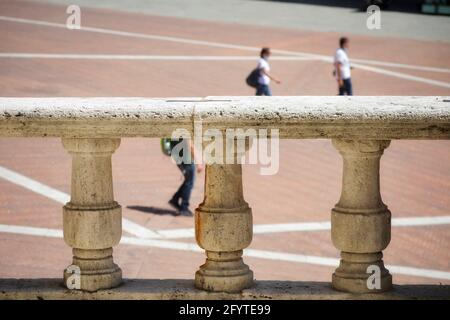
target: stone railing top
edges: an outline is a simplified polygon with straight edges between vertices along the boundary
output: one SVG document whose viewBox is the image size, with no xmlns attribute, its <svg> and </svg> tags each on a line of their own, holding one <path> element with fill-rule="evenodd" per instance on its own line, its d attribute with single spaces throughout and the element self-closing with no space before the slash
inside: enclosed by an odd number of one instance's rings
<svg viewBox="0 0 450 320">
<path fill-rule="evenodd" d="M 169 136 L 173 130 L 182 128 L 192 132 L 195 120 L 205 128 L 275 128 L 280 130 L 280 136 L 286 138 L 417 139 L 450 139 L 450 97 L 401 97 L 383 96 L 379 97 L 357 96 L 352 97 L 322 96 L 298 96 L 296 97 L 218 97 L 196 98 L 7 98 L 0 98 L 0 136 L 18 137 L 22 136 L 87 137 L 156 137 Z"/>
</svg>

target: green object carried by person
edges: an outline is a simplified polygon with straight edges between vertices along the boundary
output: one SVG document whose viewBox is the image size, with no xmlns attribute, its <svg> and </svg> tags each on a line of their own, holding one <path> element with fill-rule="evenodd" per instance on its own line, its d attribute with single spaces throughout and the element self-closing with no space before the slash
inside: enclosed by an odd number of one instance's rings
<svg viewBox="0 0 450 320">
<path fill-rule="evenodd" d="M 167 156 L 171 156 L 171 152 L 172 148 L 171 143 L 171 139 L 169 138 L 161 138 L 161 149 L 163 154 Z"/>
</svg>

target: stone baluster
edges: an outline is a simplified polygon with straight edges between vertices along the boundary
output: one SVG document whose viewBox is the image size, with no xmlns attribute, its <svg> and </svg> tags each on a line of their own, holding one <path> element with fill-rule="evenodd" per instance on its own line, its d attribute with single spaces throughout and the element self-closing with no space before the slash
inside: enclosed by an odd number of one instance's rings
<svg viewBox="0 0 450 320">
<path fill-rule="evenodd" d="M 341 258 L 340 265 L 335 271 L 332 278 L 332 286 L 337 290 L 355 293 L 382 292 L 392 288 L 392 278 L 389 272 L 384 266 L 382 258 L 382 252 L 390 242 L 391 214 L 387 207 L 382 201 L 380 193 L 380 181 L 379 177 L 380 159 L 383 152 L 389 145 L 390 141 L 367 141 L 345 140 L 335 139 L 333 144 L 343 157 L 343 177 L 341 197 L 339 201 L 332 210 L 331 221 L 331 232 L 333 244 L 341 251 Z"/>
<path fill-rule="evenodd" d="M 82 139 L 62 138 L 64 148 L 72 155 L 72 166 L 71 199 L 63 208 L 64 241 L 73 248 L 73 263 L 64 272 L 65 285 L 72 289 L 80 289 L 86 291 L 93 291 L 115 287 L 122 282 L 122 270 L 113 262 L 112 247 L 119 243 L 122 231 L 121 220 L 121 206 L 114 200 L 113 191 L 111 158 L 112 154 L 118 147 L 121 139 Z M 79 272 L 79 287 L 71 287 L 69 283 L 75 276 Z"/>
<path fill-rule="evenodd" d="M 243 249 L 250 245 L 252 238 L 252 212 L 243 196 L 242 173 L 242 165 L 235 160 L 234 164 L 210 164 L 206 166 L 204 200 L 195 211 L 195 227 L 197 244 L 206 251 L 206 261 L 195 274 L 195 284 L 197 288 L 217 292 L 239 292 L 253 284 L 253 273 L 242 259 Z M 235 150 L 234 155 L 235 159 L 241 155 Z"/>
</svg>

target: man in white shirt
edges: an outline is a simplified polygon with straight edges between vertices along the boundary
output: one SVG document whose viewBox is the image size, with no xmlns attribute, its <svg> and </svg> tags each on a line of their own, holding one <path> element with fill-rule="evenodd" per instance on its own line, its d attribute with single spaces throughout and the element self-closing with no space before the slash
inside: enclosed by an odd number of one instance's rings
<svg viewBox="0 0 450 320">
<path fill-rule="evenodd" d="M 260 74 L 258 78 L 258 84 L 256 94 L 258 96 L 271 96 L 272 94 L 271 90 L 269 86 L 271 80 L 275 81 L 278 84 L 282 82 L 270 74 L 270 67 L 268 62 L 269 56 L 270 58 L 271 53 L 269 48 L 262 48 L 260 55 L 260 58 L 258 62 L 257 69 L 260 70 Z"/>
<path fill-rule="evenodd" d="M 352 95 L 351 70 L 350 64 L 347 52 L 349 46 L 349 42 L 348 38 L 343 37 L 339 39 L 340 48 L 336 52 L 334 59 L 335 73 L 338 84 L 339 95 Z"/>
</svg>

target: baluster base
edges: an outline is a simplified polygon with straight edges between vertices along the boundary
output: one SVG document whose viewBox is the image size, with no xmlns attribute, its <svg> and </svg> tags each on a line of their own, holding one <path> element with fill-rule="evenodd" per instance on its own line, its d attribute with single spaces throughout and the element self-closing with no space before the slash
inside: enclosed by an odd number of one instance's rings
<svg viewBox="0 0 450 320">
<path fill-rule="evenodd" d="M 206 261 L 195 274 L 195 286 L 199 289 L 216 292 L 236 293 L 252 286 L 253 282 L 253 273 L 243 261 L 242 257 L 242 250 L 232 252 L 215 252 L 207 251 L 207 259 Z"/>
<path fill-rule="evenodd" d="M 381 252 L 375 253 L 367 253 L 365 254 L 341 252 L 341 258 L 340 265 L 333 274 L 332 279 L 332 287 L 336 290 L 353 293 L 375 293 L 388 291 L 392 289 L 392 277 L 388 270 L 384 266 Z"/>
<path fill-rule="evenodd" d="M 84 291 L 93 292 L 103 289 L 107 289 L 119 286 L 122 282 L 122 270 L 113 261 L 112 252 L 112 248 L 107 248 L 109 249 L 96 250 L 73 249 L 73 264 L 64 270 L 64 284 L 70 289 L 75 289 Z M 79 275 L 80 279 L 78 283 L 78 287 L 69 288 L 68 284 L 73 282 L 69 278 L 78 276 Z M 74 267 L 79 270 L 75 272 Z"/>
</svg>

